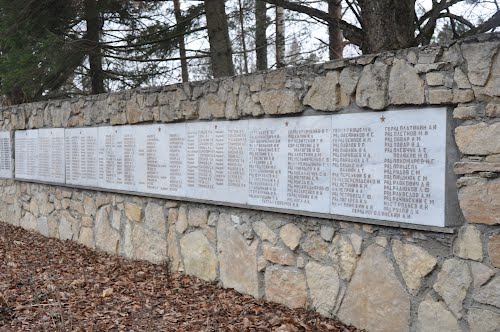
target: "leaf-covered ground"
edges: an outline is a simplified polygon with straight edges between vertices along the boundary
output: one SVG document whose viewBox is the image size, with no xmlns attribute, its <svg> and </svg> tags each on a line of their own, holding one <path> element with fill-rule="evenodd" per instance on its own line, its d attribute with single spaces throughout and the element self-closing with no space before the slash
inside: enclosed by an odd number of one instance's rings
<svg viewBox="0 0 500 332">
<path fill-rule="evenodd" d="M 230 331 L 359 331 L 352 327 L 347 327 L 336 321 L 323 318 L 314 313 L 303 310 L 293 310 L 218 287 L 215 283 L 206 282 L 187 276 L 169 273 L 165 266 L 133 261 L 96 252 L 74 243 L 51 239 L 0 222 L 0 332 L 11 331 Z"/>
</svg>

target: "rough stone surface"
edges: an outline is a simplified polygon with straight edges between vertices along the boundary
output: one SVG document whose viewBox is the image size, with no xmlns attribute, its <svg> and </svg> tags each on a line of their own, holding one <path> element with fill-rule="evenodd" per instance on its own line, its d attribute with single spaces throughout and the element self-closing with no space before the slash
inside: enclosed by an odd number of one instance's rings
<svg viewBox="0 0 500 332">
<path fill-rule="evenodd" d="M 200 278 L 209 281 L 215 280 L 217 276 L 217 258 L 214 250 L 211 246 L 208 240 L 201 230 L 197 230 L 183 236 L 180 240 L 181 253 L 183 257 L 184 268 L 186 273 Z"/>
<path fill-rule="evenodd" d="M 274 231 L 269 228 L 263 221 L 258 221 L 252 224 L 253 229 L 259 238 L 264 241 L 268 241 L 274 244 L 278 241 L 277 237 Z"/>
<path fill-rule="evenodd" d="M 265 274 L 265 295 L 267 300 L 280 303 L 292 308 L 305 307 L 307 299 L 307 293 L 306 278 L 300 269 L 289 267 L 284 268 L 276 266 L 271 266 L 266 269 Z"/>
<path fill-rule="evenodd" d="M 459 106 L 454 109 L 453 113 L 453 117 L 456 119 L 463 120 L 472 119 L 476 118 L 476 117 L 478 113 L 478 107 L 475 105 L 468 105 L 466 106 Z"/>
<path fill-rule="evenodd" d="M 142 224 L 138 224 L 133 226 L 132 235 L 132 241 L 134 253 L 134 258 L 143 260 L 147 260 L 154 263 L 162 263 L 167 257 L 167 251 L 166 234 L 159 234 L 156 230 L 146 227 Z"/>
<path fill-rule="evenodd" d="M 430 89 L 428 93 L 429 97 L 428 96 L 428 100 L 430 104 L 447 104 L 452 102 L 453 98 L 453 90 L 445 88 L 437 88 L 433 89 Z"/>
<path fill-rule="evenodd" d="M 459 198 L 460 206 L 464 214 L 466 220 L 471 223 L 475 223 L 491 225 L 500 224 L 500 179 L 496 179 L 488 182 L 480 182 L 461 188 L 459 192 Z"/>
<path fill-rule="evenodd" d="M 181 206 L 179 209 L 178 214 L 178 218 L 176 224 L 176 229 L 179 234 L 181 234 L 185 232 L 188 227 L 187 210 L 186 206 Z"/>
<path fill-rule="evenodd" d="M 259 98 L 261 105 L 263 109 L 266 114 L 283 114 L 296 113 L 302 111 L 303 106 L 294 91 L 288 90 L 271 90 L 269 91 L 264 91 L 259 93 Z"/>
<path fill-rule="evenodd" d="M 205 208 L 199 208 L 191 207 L 189 208 L 188 221 L 189 225 L 197 227 L 198 226 L 206 225 L 208 222 L 208 210 Z"/>
<path fill-rule="evenodd" d="M 486 116 L 493 118 L 498 117 L 500 117 L 500 103 L 493 102 L 486 104 L 485 112 Z"/>
<path fill-rule="evenodd" d="M 471 262 L 470 265 L 471 270 L 473 277 L 473 286 L 475 290 L 484 284 L 495 274 L 494 270 L 491 269 L 485 265 L 481 263 L 477 262 Z"/>
<path fill-rule="evenodd" d="M 332 267 L 319 264 L 315 262 L 309 262 L 305 268 L 307 283 L 313 307 L 324 316 L 333 317 L 338 295 L 340 288 L 340 279 L 336 270 Z"/>
<path fill-rule="evenodd" d="M 244 237 L 239 233 L 227 214 L 221 214 L 219 220 L 217 227 L 217 249 L 219 254 L 220 274 L 221 281 L 224 287 L 233 288 L 239 292 L 251 295 L 255 297 L 260 297 L 259 288 L 259 280 L 257 262 L 257 249 L 258 241 L 253 241 L 249 245 Z"/>
<path fill-rule="evenodd" d="M 140 222 L 141 221 L 142 213 L 142 207 L 136 204 L 132 203 L 126 203 L 125 206 L 125 214 L 128 219 L 132 221 Z"/>
<path fill-rule="evenodd" d="M 96 218 L 95 239 L 95 243 L 97 248 L 106 252 L 114 254 L 118 254 L 120 238 L 119 232 L 110 226 L 109 221 L 110 207 L 106 206 L 100 208 L 97 212 Z"/>
<path fill-rule="evenodd" d="M 335 229 L 333 228 L 334 227 L 322 225 L 320 229 L 320 235 L 323 240 L 328 241 L 330 242 L 332 239 L 335 233 Z"/>
<path fill-rule="evenodd" d="M 488 253 L 491 265 L 492 265 L 497 268 L 500 268 L 500 234 L 495 234 L 491 236 L 490 236 L 488 240 Z"/>
<path fill-rule="evenodd" d="M 454 170 L 455 174 L 469 174 L 481 172 L 493 172 L 495 173 L 500 172 L 500 163 L 494 162 L 457 162 L 454 166 Z"/>
<path fill-rule="evenodd" d="M 444 299 L 449 308 L 454 314 L 456 317 L 461 318 L 462 304 L 466 296 L 469 287 L 472 281 L 472 276 L 466 263 L 458 259 L 453 258 L 445 261 L 437 277 L 436 282 L 433 287 L 436 292 Z"/>
<path fill-rule="evenodd" d="M 328 72 L 325 77 L 318 77 L 314 80 L 312 85 L 305 97 L 303 101 L 304 105 L 308 105 L 317 110 L 328 111 L 334 111 L 339 108 L 338 104 L 340 103 L 340 95 L 339 72 L 335 71 L 331 72 Z"/>
<path fill-rule="evenodd" d="M 403 60 L 395 59 L 389 77 L 389 98 L 391 103 L 395 105 L 420 104 L 424 103 L 424 81 L 419 76 L 414 67 Z"/>
<path fill-rule="evenodd" d="M 302 236 L 302 232 L 298 227 L 291 223 L 289 223 L 282 227 L 280 231 L 280 236 L 283 241 L 291 250 L 296 250 L 294 249 L 298 246 L 301 236 Z"/>
<path fill-rule="evenodd" d="M 456 332 L 462 332 L 457 320 L 450 311 L 447 310 L 445 304 L 436 301 L 429 297 L 419 304 L 418 311 L 417 332 L 435 332 L 439 331 Z"/>
<path fill-rule="evenodd" d="M 482 243 L 480 238 L 481 234 L 477 228 L 473 226 L 465 226 L 460 229 L 457 239 L 455 241 L 453 250 L 455 255 L 462 258 L 474 260 L 481 261 L 483 257 Z"/>
<path fill-rule="evenodd" d="M 146 206 L 145 213 L 145 225 L 151 230 L 159 234 L 166 235 L 167 229 L 167 221 L 163 210 L 163 206 L 156 203 L 150 203 Z"/>
<path fill-rule="evenodd" d="M 486 42 L 481 44 L 481 48 L 474 44 L 463 44 L 461 47 L 463 56 L 467 62 L 467 67 L 470 83 L 480 86 L 484 86 L 487 81 L 492 63 L 493 58 L 497 51 L 498 47 L 498 42 Z"/>
<path fill-rule="evenodd" d="M 351 243 L 356 254 L 359 255 L 361 254 L 363 238 L 359 235 L 355 233 L 351 234 L 350 233 L 350 237 Z"/>
<path fill-rule="evenodd" d="M 500 275 L 495 277 L 476 292 L 473 295 L 473 299 L 478 302 L 495 306 L 500 308 Z"/>
<path fill-rule="evenodd" d="M 437 259 L 420 247 L 410 244 L 403 243 L 398 240 L 394 240 L 392 246 L 393 253 L 404 280 L 409 290 L 413 295 L 417 294 L 421 286 L 422 278 L 429 274 L 434 268 L 437 263 Z"/>
<path fill-rule="evenodd" d="M 384 249 L 376 245 L 370 245 L 363 253 L 357 269 L 348 288 L 338 314 L 339 319 L 345 323 L 374 332 L 381 331 L 409 331 L 410 309 L 410 297 L 403 287 L 398 281 L 392 264 L 384 254 Z"/>
<path fill-rule="evenodd" d="M 328 254 L 329 248 L 328 243 L 323 240 L 320 236 L 315 233 L 311 233 L 302 241 L 301 246 L 304 251 L 317 260 L 322 260 L 326 258 Z"/>
<path fill-rule="evenodd" d="M 473 308 L 472 307 L 469 311 L 467 320 L 469 324 L 470 330 L 472 332 L 498 332 L 500 325 L 500 314 L 489 310 L 485 310 Z"/>
<path fill-rule="evenodd" d="M 345 280 L 350 280 L 356 266 L 358 259 L 357 255 L 353 247 L 349 238 L 345 235 L 336 235 L 332 242 L 332 248 L 329 254 L 331 259 L 334 264 L 338 269 L 340 276 Z"/>
<path fill-rule="evenodd" d="M 387 93 L 387 84 L 388 66 L 381 62 L 377 62 L 364 67 L 356 90 L 356 103 L 361 107 L 368 107 L 377 110 L 384 109 L 387 105 L 387 101 L 386 97 Z"/>
<path fill-rule="evenodd" d="M 478 155 L 484 155 L 500 153 L 500 140 L 490 139 L 492 137 L 500 137 L 500 123 L 487 124 L 483 122 L 482 123 L 464 126 L 460 126 L 455 129 L 455 140 L 460 151 L 465 154 Z"/>
<path fill-rule="evenodd" d="M 288 265 L 292 266 L 296 264 L 296 259 L 293 253 L 290 249 L 281 247 L 277 247 L 272 245 L 268 243 L 263 243 L 263 254 L 266 259 L 271 262 L 278 264 L 284 265 Z"/>
</svg>

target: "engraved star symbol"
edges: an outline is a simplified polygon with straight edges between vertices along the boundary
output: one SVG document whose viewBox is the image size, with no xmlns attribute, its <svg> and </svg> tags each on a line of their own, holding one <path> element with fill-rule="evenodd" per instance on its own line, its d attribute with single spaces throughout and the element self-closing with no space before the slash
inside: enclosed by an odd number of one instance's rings
<svg viewBox="0 0 500 332">
<path fill-rule="evenodd" d="M 380 119 L 381 123 L 385 122 L 385 118 L 386 119 L 383 115 Z"/>
<path fill-rule="evenodd" d="M 287 120 L 285 123 L 286 128 L 287 126 L 288 128 L 288 124 L 289 124 Z"/>
</svg>

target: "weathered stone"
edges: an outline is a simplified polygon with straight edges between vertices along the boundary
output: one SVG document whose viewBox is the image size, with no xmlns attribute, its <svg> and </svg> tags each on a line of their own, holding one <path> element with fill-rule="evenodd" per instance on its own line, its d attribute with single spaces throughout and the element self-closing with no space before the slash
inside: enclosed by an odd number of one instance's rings
<svg viewBox="0 0 500 332">
<path fill-rule="evenodd" d="M 172 225 L 176 223 L 178 218 L 178 209 L 176 208 L 169 208 L 168 210 L 168 214 L 167 221 L 168 219 L 168 224 Z"/>
<path fill-rule="evenodd" d="M 488 182 L 481 182 L 463 187 L 459 192 L 459 200 L 461 208 L 467 221 L 471 223 L 476 223 L 492 225 L 496 224 L 500 224 L 500 179 L 496 179 Z"/>
<path fill-rule="evenodd" d="M 25 229 L 28 230 L 36 230 L 37 228 L 37 224 L 36 219 L 31 213 L 27 212 L 26 212 L 22 219 L 20 221 L 20 226 Z"/>
<path fill-rule="evenodd" d="M 434 89 L 430 89 L 428 92 L 428 102 L 431 104 L 447 104 L 452 102 L 453 100 L 453 91 L 452 89 L 440 88 L 436 88 Z"/>
<path fill-rule="evenodd" d="M 363 238 L 359 235 L 355 233 L 351 233 L 350 236 L 351 243 L 356 254 L 359 255 L 361 254 Z"/>
<path fill-rule="evenodd" d="M 199 119 L 210 119 L 211 117 L 218 118 L 223 118 L 225 115 L 225 102 L 221 100 L 217 94 L 209 94 L 200 100 L 199 111 Z"/>
<path fill-rule="evenodd" d="M 438 260 L 420 247 L 410 244 L 403 243 L 398 240 L 394 240 L 392 247 L 393 253 L 404 280 L 411 294 L 416 295 L 421 286 L 422 278 L 429 274 L 433 270 Z"/>
<path fill-rule="evenodd" d="M 500 268 L 500 234 L 495 234 L 491 236 L 490 235 L 488 242 L 488 253 L 490 260 L 491 265 L 495 267 Z"/>
<path fill-rule="evenodd" d="M 455 241 L 453 249 L 454 255 L 465 259 L 469 259 L 478 261 L 482 261 L 483 255 L 481 237 L 480 231 L 476 227 L 472 226 L 463 226 L 459 231 L 458 237 Z"/>
<path fill-rule="evenodd" d="M 330 257 L 332 261 L 337 268 L 342 279 L 346 280 L 350 280 L 356 266 L 358 259 L 350 240 L 346 235 L 336 235 L 332 242 L 332 248 L 330 253 Z"/>
<path fill-rule="evenodd" d="M 121 211 L 113 209 L 112 213 L 111 222 L 111 227 L 115 228 L 114 229 L 119 231 L 120 230 L 121 222 Z"/>
<path fill-rule="evenodd" d="M 326 258 L 328 254 L 328 243 L 324 241 L 321 237 L 314 233 L 311 233 L 302 241 L 301 246 L 304 251 L 317 260 L 322 260 Z"/>
<path fill-rule="evenodd" d="M 382 62 L 377 62 L 364 67 L 356 90 L 356 103 L 361 107 L 368 107 L 377 110 L 384 109 L 387 105 L 386 97 L 387 93 L 387 84 L 388 66 Z"/>
<path fill-rule="evenodd" d="M 335 229 L 333 227 L 329 226 L 322 225 L 320 228 L 320 235 L 323 240 L 330 242 L 332 239 L 335 233 Z"/>
<path fill-rule="evenodd" d="M 494 118 L 495 117 L 500 117 L 500 103 L 493 102 L 486 104 L 485 112 L 486 116 Z"/>
<path fill-rule="evenodd" d="M 261 272 L 265 270 L 269 264 L 269 263 L 263 256 L 259 256 L 257 259 L 257 271 Z"/>
<path fill-rule="evenodd" d="M 497 275 L 488 283 L 473 294 L 473 299 L 478 302 L 495 306 L 500 308 L 500 275 Z"/>
<path fill-rule="evenodd" d="M 426 81 L 428 86 L 443 86 L 445 82 L 445 77 L 443 72 L 431 72 L 426 74 Z"/>
<path fill-rule="evenodd" d="M 484 155 L 500 153 L 500 140 L 494 139 L 496 137 L 500 137 L 500 123 L 494 123 L 489 125 L 483 122 L 482 123 L 465 126 L 460 126 L 455 129 L 455 134 L 456 142 L 461 152 L 465 154 L 478 155 Z"/>
<path fill-rule="evenodd" d="M 110 195 L 106 194 L 97 194 L 96 199 L 96 207 L 97 209 L 104 205 L 111 204 L 112 200 L 112 198 Z"/>
<path fill-rule="evenodd" d="M 470 264 L 471 270 L 473 277 L 473 287 L 476 289 L 483 285 L 484 284 L 495 274 L 494 270 L 491 269 L 485 265 L 481 263 L 477 262 L 471 262 Z"/>
<path fill-rule="evenodd" d="M 450 311 L 448 311 L 445 305 L 441 302 L 437 302 L 428 296 L 423 302 L 421 302 L 418 308 L 417 332 L 434 332 L 438 331 L 457 332 L 462 332 L 457 320 Z"/>
<path fill-rule="evenodd" d="M 460 103 L 465 103 L 474 101 L 475 97 L 474 92 L 472 89 L 461 90 L 455 89 L 453 91 L 453 98 L 452 102 L 455 104 Z"/>
<path fill-rule="evenodd" d="M 321 265 L 315 262 L 309 262 L 305 267 L 308 289 L 309 287 L 309 292 L 312 302 L 312 304 L 316 311 L 325 316 L 332 317 L 334 316 L 334 312 L 340 287 L 340 280 L 337 272 L 333 267 Z"/>
<path fill-rule="evenodd" d="M 470 308 L 468 314 L 467 320 L 469 324 L 470 332 L 498 332 L 500 325 L 500 314 L 494 312 L 489 310 L 474 308 Z"/>
<path fill-rule="evenodd" d="M 302 232 L 298 227 L 291 223 L 289 223 L 281 228 L 280 232 L 280 236 L 283 241 L 291 250 L 295 250 L 299 243 L 302 235 Z"/>
<path fill-rule="evenodd" d="M 466 263 L 455 258 L 453 258 L 445 261 L 438 275 L 437 280 L 433 287 L 436 292 L 444 299 L 450 309 L 456 317 L 461 318 L 462 303 L 466 296 L 469 287 L 472 281 L 472 276 Z"/>
<path fill-rule="evenodd" d="M 486 162 L 457 162 L 454 166 L 454 170 L 455 174 L 459 174 L 460 175 L 465 174 L 469 174 L 481 172 L 500 172 L 500 163 Z"/>
<path fill-rule="evenodd" d="M 470 89 L 471 87 L 471 85 L 468 78 L 459 67 L 456 67 L 455 69 L 454 76 L 454 80 L 456 84 L 459 89 Z"/>
<path fill-rule="evenodd" d="M 161 235 L 166 236 L 167 232 L 167 223 L 163 209 L 162 205 L 156 203 L 150 202 L 146 207 L 145 212 L 145 216 L 144 221 L 146 226 L 150 230 L 155 232 Z"/>
<path fill-rule="evenodd" d="M 340 74 L 339 78 L 340 88 L 340 104 L 343 108 L 349 106 L 351 100 L 351 96 L 355 93 L 362 69 L 362 67 L 356 66 L 357 67 L 351 66 L 344 68 Z"/>
<path fill-rule="evenodd" d="M 307 299 L 307 292 L 306 279 L 303 273 L 299 269 L 290 267 L 284 268 L 276 266 L 272 266 L 267 268 L 265 272 L 265 295 L 267 300 L 283 304 L 292 308 L 305 307 Z"/>
<path fill-rule="evenodd" d="M 296 259 L 293 253 L 290 249 L 286 248 L 277 247 L 267 243 L 263 243 L 263 255 L 267 260 L 277 264 L 294 266 L 296 263 Z"/>
<path fill-rule="evenodd" d="M 79 223 L 67 210 L 63 210 L 61 214 L 59 224 L 59 240 L 76 240 L 78 236 L 79 232 Z"/>
<path fill-rule="evenodd" d="M 109 222 L 110 206 L 106 206 L 100 208 L 97 212 L 96 216 L 95 235 L 95 244 L 97 249 L 110 253 L 114 254 L 118 254 L 120 238 L 119 232 L 110 226 Z"/>
<path fill-rule="evenodd" d="M 377 236 L 375 239 L 375 243 L 380 246 L 385 248 L 386 247 L 388 242 L 387 239 L 387 238 L 381 236 Z"/>
<path fill-rule="evenodd" d="M 162 263 L 167 257 L 167 246 L 166 237 L 164 234 L 160 234 L 152 230 L 145 227 L 145 224 L 135 224 L 131 233 L 133 247 L 134 257 L 136 259 L 146 260 L 155 263 Z"/>
<path fill-rule="evenodd" d="M 217 212 L 210 212 L 207 223 L 210 226 L 216 226 L 219 218 L 219 213 Z"/>
<path fill-rule="evenodd" d="M 47 217 L 42 217 L 44 216 L 37 218 L 37 231 L 44 236 L 48 237 L 49 235 L 49 230 Z"/>
<path fill-rule="evenodd" d="M 77 242 L 89 248 L 94 249 L 95 247 L 94 236 L 94 232 L 93 228 L 89 227 L 81 227 L 79 237 Z"/>
<path fill-rule="evenodd" d="M 224 287 L 229 288 L 233 288 L 239 292 L 251 295 L 255 297 L 260 297 L 259 286 L 257 255 L 257 250 L 258 240 L 253 241 L 248 245 L 246 239 L 239 233 L 227 214 L 220 214 L 219 221 L 217 227 L 217 249 L 219 254 L 220 276 L 221 281 Z"/>
<path fill-rule="evenodd" d="M 496 163 L 500 163 L 500 154 L 496 154 L 492 155 L 486 156 L 485 161 L 487 162 Z"/>
<path fill-rule="evenodd" d="M 197 230 L 183 236 L 180 240 L 181 253 L 183 257 L 184 268 L 186 273 L 200 278 L 209 281 L 215 280 L 217 276 L 217 259 L 214 250 L 201 230 Z"/>
<path fill-rule="evenodd" d="M 128 219 L 132 221 L 139 222 L 141 221 L 142 215 L 142 206 L 138 205 L 134 203 L 125 203 L 125 214 Z"/>
<path fill-rule="evenodd" d="M 258 221 L 254 223 L 253 222 L 252 227 L 253 229 L 259 238 L 263 241 L 268 241 L 274 244 L 276 244 L 277 240 L 277 237 L 274 231 L 269 228 L 263 221 Z"/>
<path fill-rule="evenodd" d="M 498 42 L 484 42 L 479 46 L 474 43 L 463 43 L 461 46 L 463 55 L 467 62 L 468 75 L 470 83 L 480 86 L 484 86 L 488 79 L 494 55 L 497 53 L 498 46 Z"/>
<path fill-rule="evenodd" d="M 424 81 L 419 76 L 413 66 L 409 65 L 405 60 L 395 59 L 389 77 L 389 93 L 390 103 L 395 105 L 414 104 L 421 104 L 425 101 L 424 92 Z"/>
<path fill-rule="evenodd" d="M 305 97 L 303 101 L 304 105 L 308 105 L 317 110 L 328 111 L 334 111 L 339 109 L 340 99 L 340 95 L 339 72 L 335 71 L 332 71 L 327 73 L 325 77 L 318 77 L 314 80 L 312 85 Z"/>
<path fill-rule="evenodd" d="M 297 113 L 302 111 L 303 106 L 299 99 L 294 91 L 288 90 L 270 90 L 268 91 L 263 91 L 259 93 L 259 100 L 263 109 L 265 114 L 284 114 Z"/>
<path fill-rule="evenodd" d="M 83 203 L 84 214 L 91 216 L 95 216 L 96 212 L 96 206 L 95 202 L 93 198 L 89 196 L 84 196 Z"/>
<path fill-rule="evenodd" d="M 188 227 L 187 208 L 187 207 L 183 205 L 183 206 L 180 207 L 178 213 L 178 217 L 176 225 L 176 230 L 179 234 L 183 234 L 186 230 Z"/>
<path fill-rule="evenodd" d="M 191 207 L 189 208 L 188 221 L 189 225 L 197 227 L 208 224 L 208 210 L 205 208 L 201 208 Z"/>
<path fill-rule="evenodd" d="M 466 106 L 459 106 L 454 109 L 453 113 L 453 117 L 456 119 L 463 120 L 472 119 L 476 118 L 476 117 L 478 113 L 478 106 L 476 105 L 468 105 Z"/>
<path fill-rule="evenodd" d="M 409 331 L 410 309 L 410 297 L 398 280 L 395 274 L 394 268 L 389 260 L 384 254 L 384 249 L 376 245 L 370 245 L 363 253 L 355 273 L 349 285 L 338 314 L 339 319 L 346 324 L 351 324 L 359 328 L 366 329 L 370 331 Z"/>
</svg>

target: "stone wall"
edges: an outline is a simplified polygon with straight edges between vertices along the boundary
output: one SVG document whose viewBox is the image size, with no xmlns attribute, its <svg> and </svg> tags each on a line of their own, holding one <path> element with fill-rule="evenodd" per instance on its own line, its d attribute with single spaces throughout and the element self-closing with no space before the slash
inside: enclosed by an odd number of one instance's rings
<svg viewBox="0 0 500 332">
<path fill-rule="evenodd" d="M 484 35 L 446 46 L 411 49 L 265 73 L 112 94 L 7 107 L 0 112 L 0 127 L 10 130 L 49 127 L 75 127 L 222 118 L 233 119 L 307 112 L 303 110 L 308 106 L 320 111 L 347 113 L 361 108 L 374 111 L 392 107 L 436 105 L 447 105 L 457 123 L 454 133 L 461 159 L 454 167 L 460 204 L 466 223 L 449 232 L 441 232 L 372 225 L 144 197 L 9 180 L 0 180 L 0 220 L 56 238 L 73 240 L 89 247 L 131 258 L 169 264 L 172 269 L 218 282 L 224 287 L 294 307 L 307 307 L 370 331 L 493 331 L 500 326 L 500 147 L 500 35 Z"/>
</svg>

